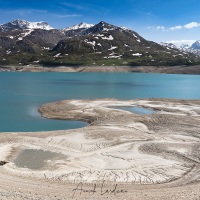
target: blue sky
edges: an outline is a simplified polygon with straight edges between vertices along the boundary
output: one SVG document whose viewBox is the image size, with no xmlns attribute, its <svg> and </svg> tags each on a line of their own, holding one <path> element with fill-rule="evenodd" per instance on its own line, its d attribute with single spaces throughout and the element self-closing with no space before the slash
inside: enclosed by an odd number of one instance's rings
<svg viewBox="0 0 200 200">
<path fill-rule="evenodd" d="M 178 41 L 183 40 L 200 40 L 200 0 L 163 0 L 165 1 L 157 0 L 0 0 L 0 24 L 2 24 L 15 19 L 24 19 L 30 21 L 46 21 L 55 28 L 63 28 L 82 22 L 93 23 L 97 23 L 100 21 L 105 21 L 112 24 L 120 26 L 125 26 L 137 32 L 146 39 L 156 41 L 156 42 L 176 40 Z"/>
</svg>

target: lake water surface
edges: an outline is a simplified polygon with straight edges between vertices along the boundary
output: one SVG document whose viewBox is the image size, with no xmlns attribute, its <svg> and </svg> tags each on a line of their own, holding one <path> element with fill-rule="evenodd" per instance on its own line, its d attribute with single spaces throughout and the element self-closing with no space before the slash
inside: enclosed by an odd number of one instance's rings
<svg viewBox="0 0 200 200">
<path fill-rule="evenodd" d="M 42 118 L 38 112 L 38 109 L 42 104 L 66 99 L 80 99 L 111 98 L 124 99 L 149 98 L 167 98 L 190 99 L 200 99 L 200 75 L 176 75 L 156 74 L 134 73 L 32 73 L 0 72 L 0 109 L 1 113 L 0 118 L 0 132 L 23 131 L 34 131 L 61 130 L 81 127 L 87 124 L 80 122 L 68 122 L 60 120 L 51 120 Z"/>
<path fill-rule="evenodd" d="M 144 108 L 136 106 L 114 106 L 110 108 L 125 110 L 126 111 L 127 111 L 137 114 L 141 115 L 146 114 L 146 115 L 153 114 L 155 111 L 151 109 Z"/>
</svg>

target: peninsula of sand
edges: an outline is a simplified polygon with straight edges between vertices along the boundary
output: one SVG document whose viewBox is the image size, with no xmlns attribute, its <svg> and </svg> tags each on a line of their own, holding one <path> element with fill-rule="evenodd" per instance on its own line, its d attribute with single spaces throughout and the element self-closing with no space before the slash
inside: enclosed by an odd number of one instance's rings
<svg viewBox="0 0 200 200">
<path fill-rule="evenodd" d="M 11 199 L 42 199 L 64 200 L 75 199 L 97 199 L 130 200 L 134 199 L 141 200 L 159 200 L 172 199 L 181 200 L 200 199 L 200 101 L 196 100 L 145 99 L 131 100 L 98 99 L 94 100 L 67 100 L 43 105 L 39 110 L 43 117 L 59 120 L 77 120 L 87 122 L 87 126 L 78 129 L 29 133 L 0 133 L 0 199 L 4 200 Z M 136 107 L 149 109 L 154 111 L 150 114 L 137 114 L 120 108 L 123 107 Z"/>
</svg>

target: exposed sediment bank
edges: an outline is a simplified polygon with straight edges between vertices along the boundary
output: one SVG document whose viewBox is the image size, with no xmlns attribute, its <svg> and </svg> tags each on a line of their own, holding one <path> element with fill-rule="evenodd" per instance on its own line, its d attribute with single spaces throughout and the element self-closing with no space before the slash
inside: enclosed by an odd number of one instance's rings
<svg viewBox="0 0 200 200">
<path fill-rule="evenodd" d="M 30 65 L 26 66 L 0 66 L 0 73 L 1 71 L 24 72 L 125 72 L 123 73 L 130 72 L 135 72 L 152 73 L 156 73 L 177 74 L 200 74 L 200 67 L 199 65 L 193 66 L 74 66 L 56 66 L 56 67 L 37 65 Z"/>
<path fill-rule="evenodd" d="M 73 130 L 55 131 L 31 133 L 0 133 L 0 161 L 8 162 L 1 166 L 0 175 L 1 186 L 0 187 L 0 195 L 1 199 L 76 199 L 136 199 L 140 200 L 145 199 L 198 199 L 200 196 L 200 155 L 199 151 L 200 147 L 200 101 L 196 100 L 145 99 L 137 100 L 120 101 L 113 99 L 98 99 L 96 100 L 67 100 L 43 105 L 39 110 L 43 117 L 55 119 L 78 120 L 84 121 L 90 124 L 86 127 Z M 15 159 L 27 149 L 31 150 L 40 150 L 57 155 L 50 160 L 46 159 L 40 169 L 31 169 L 26 166 L 20 168 L 15 165 Z M 146 108 L 154 109 L 155 113 L 148 115 L 139 115 L 123 110 L 112 108 L 110 106 L 139 106 Z"/>
</svg>

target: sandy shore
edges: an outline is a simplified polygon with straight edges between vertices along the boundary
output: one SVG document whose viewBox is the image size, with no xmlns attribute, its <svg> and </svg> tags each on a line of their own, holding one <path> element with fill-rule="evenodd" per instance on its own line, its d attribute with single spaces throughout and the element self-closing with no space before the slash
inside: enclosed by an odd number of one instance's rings
<svg viewBox="0 0 200 200">
<path fill-rule="evenodd" d="M 88 122 L 88 126 L 80 129 L 70 130 L 28 133 L 0 133 L 0 161 L 6 161 L 7 163 L 0 166 L 0 199 L 120 199 L 136 199 L 141 200 L 154 199 L 158 200 L 163 199 L 200 199 L 200 139 L 199 135 L 200 131 L 200 101 L 184 100 L 174 100 L 150 99 L 122 101 L 111 99 L 99 99 L 95 100 L 68 100 L 47 104 L 40 108 L 41 114 L 45 117 L 55 119 L 78 120 Z M 24 166 L 20 167 L 16 165 L 16 160 L 26 149 L 34 151 L 42 150 L 45 152 L 51 152 L 57 155 L 53 159 L 45 160 L 44 165 L 38 169 L 31 169 Z M 111 108 L 113 106 L 137 106 L 156 110 L 152 115 L 140 115 L 119 109 Z M 40 162 L 36 158 L 35 163 Z"/>
<path fill-rule="evenodd" d="M 125 72 L 123 73 L 130 72 L 135 72 L 152 73 L 156 73 L 177 74 L 200 74 L 200 67 L 199 65 L 195 66 L 132 66 L 134 67 L 128 66 L 79 66 L 75 67 L 71 66 L 71 67 L 64 66 L 50 67 L 46 67 L 39 65 L 29 65 L 25 66 L 0 66 L 0 73 L 1 71 L 5 71 L 30 72 Z"/>
</svg>

